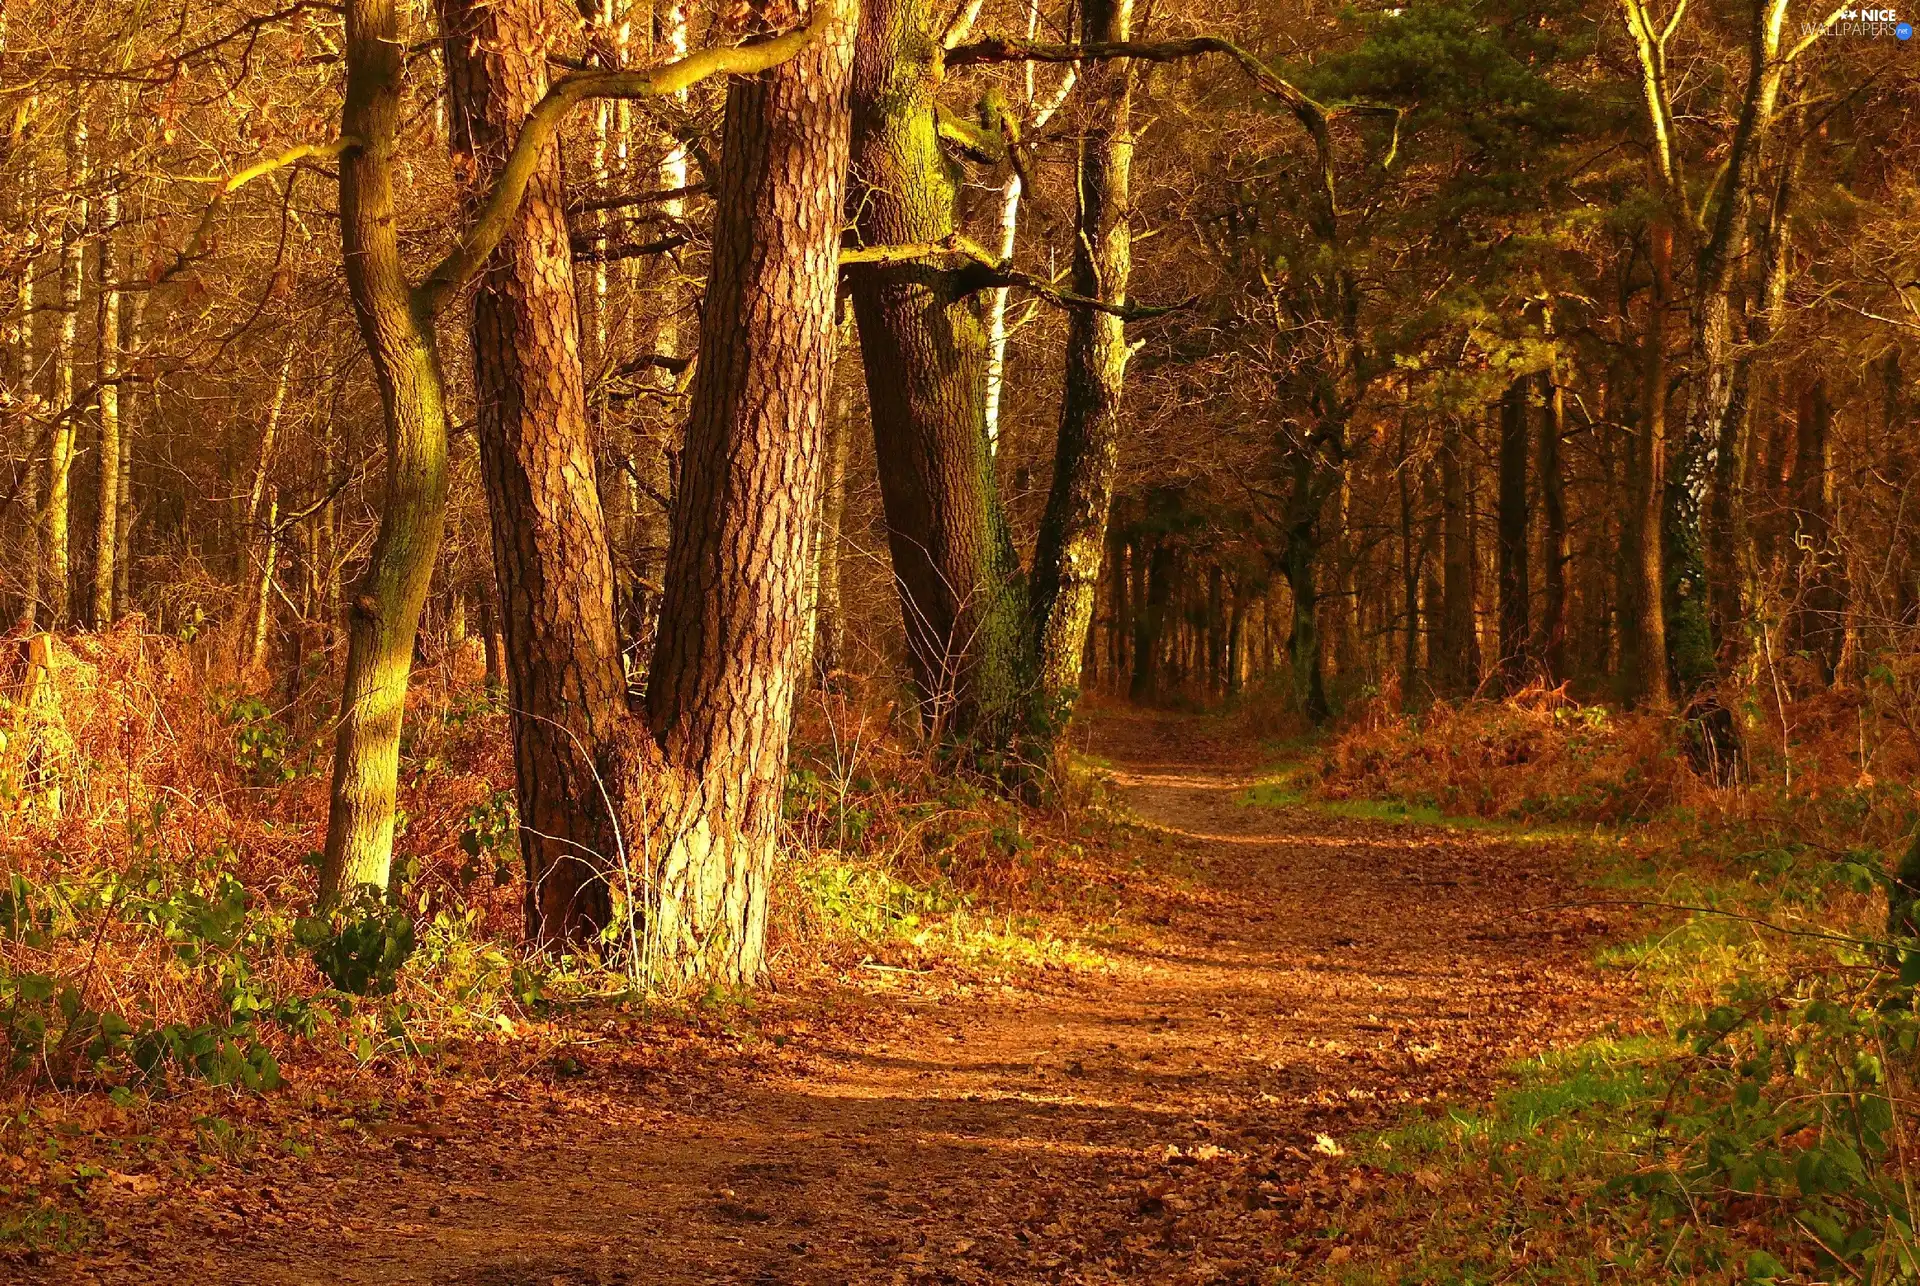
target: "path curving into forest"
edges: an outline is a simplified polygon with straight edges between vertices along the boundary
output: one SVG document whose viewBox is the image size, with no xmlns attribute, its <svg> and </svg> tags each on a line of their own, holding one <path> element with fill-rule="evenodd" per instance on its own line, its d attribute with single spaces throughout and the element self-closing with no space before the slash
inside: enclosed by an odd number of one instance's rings
<svg viewBox="0 0 1920 1286">
<path fill-rule="evenodd" d="M 1111 972 L 1002 996 L 890 1001 L 861 1037 L 828 1037 L 790 1074 L 610 1088 L 604 1116 L 553 1115 L 500 1098 L 479 1129 L 514 1148 L 422 1135 L 413 1148 L 352 1173 L 308 1174 L 306 1184 L 337 1184 L 327 1218 L 254 1229 L 203 1260 L 235 1281 L 500 1286 L 601 1283 L 958 1283 L 1259 1281 L 1262 1269 L 1317 1253 L 1305 1239 L 1317 1149 L 1438 1098 L 1483 1099 L 1511 1058 L 1593 1029 L 1609 1002 L 1591 969 L 1584 922 L 1515 912 L 1562 896 L 1565 855 L 1468 832 L 1331 818 L 1315 811 L 1248 807 L 1240 798 L 1257 765 L 1196 720 L 1114 713 L 1098 722 L 1091 747 L 1110 761 L 1126 805 L 1155 831 L 1139 859 L 1170 875 Z"/>
</svg>

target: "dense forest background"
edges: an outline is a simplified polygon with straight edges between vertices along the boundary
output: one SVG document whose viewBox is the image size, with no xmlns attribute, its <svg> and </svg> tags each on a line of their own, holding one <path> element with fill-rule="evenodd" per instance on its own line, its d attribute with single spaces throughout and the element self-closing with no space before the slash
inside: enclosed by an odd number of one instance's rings
<svg viewBox="0 0 1920 1286">
<path fill-rule="evenodd" d="M 1920 767 L 1920 465 L 1913 377 L 1920 326 L 1919 43 L 1900 15 L 1768 0 L 1370 5 L 852 0 L 712 6 L 523 0 L 9 3 L 0 17 L 0 686 L 1 993 L 20 1095 L 76 1086 L 123 1095 L 157 1074 L 270 1087 L 327 996 L 409 996 L 413 1010 L 337 1007 L 341 1047 L 363 1066 L 568 996 L 736 994 L 835 953 L 820 917 L 894 933 L 918 884 L 1008 897 L 1099 809 L 1086 738 L 1102 711 L 1223 712 L 1238 739 L 1312 744 L 1325 759 L 1284 793 L 1517 821 L 1696 828 L 1829 864 L 1843 889 L 1818 930 L 1853 952 L 1839 966 L 1749 962 L 1752 976 L 1875 977 L 1908 1007 L 1872 1077 L 1912 1054 L 1915 769 Z M 1806 1234 L 1755 1253 L 1830 1266 L 1912 1251 L 1901 1126 L 1820 1121 L 1854 1140 Z M 1890 1013 L 1870 987 L 1832 1013 Z M 856 878 L 818 863 L 886 851 Z"/>
</svg>

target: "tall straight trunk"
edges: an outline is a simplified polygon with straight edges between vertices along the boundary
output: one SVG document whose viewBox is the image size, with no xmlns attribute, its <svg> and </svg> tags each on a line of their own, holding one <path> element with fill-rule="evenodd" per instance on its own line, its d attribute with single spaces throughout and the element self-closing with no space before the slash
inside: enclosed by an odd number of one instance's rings
<svg viewBox="0 0 1920 1286">
<path fill-rule="evenodd" d="M 1129 695 L 1135 703 L 1151 703 L 1159 697 L 1161 658 L 1167 613 L 1173 592 L 1174 556 L 1171 546 L 1165 540 L 1152 540 L 1146 557 L 1142 558 L 1142 547 L 1150 538 L 1137 535 L 1133 546 L 1134 594 L 1136 603 L 1133 666 Z"/>
<path fill-rule="evenodd" d="M 394 833 L 400 735 L 418 626 L 445 524 L 447 427 L 443 376 L 429 317 L 417 303 L 403 269 L 393 187 L 407 48 L 395 0 L 348 0 L 345 17 L 346 88 L 340 133 L 357 141 L 339 158 L 340 218 L 345 275 L 379 390 L 386 438 L 385 494 L 379 527 L 366 568 L 352 591 L 348 614 L 348 649 L 336 735 L 327 835 L 319 883 L 323 900 L 360 885 L 387 886 Z"/>
<path fill-rule="evenodd" d="M 141 411 L 145 403 L 142 380 L 136 377 L 125 384 L 120 396 L 114 542 L 116 551 L 112 600 L 116 619 L 131 610 L 132 531 L 136 517 L 133 469 L 135 435 L 141 424 Z M 138 375 L 137 364 L 142 340 L 147 291 L 134 291 L 122 296 L 119 322 L 120 336 L 118 345 L 123 373 Z"/>
<path fill-rule="evenodd" d="M 1530 438 L 1529 378 L 1514 378 L 1501 398 L 1499 421 L 1499 463 L 1496 522 L 1499 670 L 1503 686 L 1510 694 L 1525 683 L 1529 666 L 1528 650 L 1531 642 L 1529 549 L 1530 543 L 1530 517 L 1528 469 Z"/>
<path fill-rule="evenodd" d="M 1207 650 L 1207 673 L 1210 695 L 1220 694 L 1227 689 L 1226 670 L 1228 646 L 1226 608 L 1225 573 L 1217 562 L 1208 567 L 1208 582 L 1205 609 L 1205 639 Z"/>
<path fill-rule="evenodd" d="M 1107 565 L 1109 576 L 1108 656 L 1109 686 L 1117 686 L 1119 677 L 1129 672 L 1132 619 L 1128 558 L 1129 543 L 1124 525 L 1117 514 L 1110 512 L 1107 537 L 1108 544 Z"/>
<path fill-rule="evenodd" d="M 1541 488 L 1543 577 L 1543 596 L 1537 653 L 1548 683 L 1556 684 L 1568 678 L 1568 615 L 1567 570 L 1571 555 L 1562 448 L 1565 434 L 1565 387 L 1558 364 L 1539 376 L 1545 408 L 1540 424 L 1538 466 Z"/>
<path fill-rule="evenodd" d="M 493 540 L 493 563 L 501 614 L 522 854 L 527 876 L 525 911 L 528 935 L 536 941 L 580 941 L 609 924 L 613 905 L 607 873 L 618 864 L 617 831 L 601 766 L 627 715 L 626 682 L 615 625 L 613 572 L 594 464 L 558 139 L 543 148 L 516 219 L 481 279 L 471 320 L 477 402 L 476 426 Z M 548 89 L 546 40 L 538 0 L 492 4 L 442 0 L 452 147 L 470 178 L 469 201 L 476 204 L 490 190 L 527 115 Z"/>
<path fill-rule="evenodd" d="M 121 201 L 117 184 L 110 184 L 103 197 L 102 226 L 98 243 L 98 310 L 96 315 L 98 448 L 96 454 L 96 522 L 94 575 L 91 589 L 89 619 L 94 628 L 106 628 L 114 617 L 114 588 L 116 581 L 118 494 L 120 482 L 120 369 L 119 346 L 121 323 L 120 269 L 116 248 Z"/>
<path fill-rule="evenodd" d="M 998 499 L 985 425 L 984 397 L 987 343 L 977 296 L 960 275 L 922 262 L 853 265 L 847 272 L 859 328 L 891 556 L 923 726 L 931 735 L 1001 742 L 1008 738 L 1022 714 L 1028 631 L 1016 557 Z M 956 181 L 939 145 L 935 115 L 940 14 L 920 0 L 874 0 L 862 5 L 854 71 L 851 211 L 859 240 L 871 245 L 944 243 L 955 231 Z"/>
<path fill-rule="evenodd" d="M 84 193 L 88 175 L 86 113 L 84 100 L 74 110 L 64 142 L 68 192 L 59 255 L 59 291 L 56 339 L 51 359 L 52 370 L 51 411 L 57 419 L 50 434 L 45 489 L 40 508 L 39 543 L 42 562 L 39 591 L 47 627 L 57 628 L 68 621 L 73 588 L 70 582 L 71 478 L 76 449 L 79 409 L 74 404 L 79 314 L 84 274 L 84 256 L 89 220 L 89 203 Z"/>
<path fill-rule="evenodd" d="M 1121 403 L 1129 354 L 1123 321 L 1113 314 L 1081 307 L 1069 315 L 1064 391 L 1051 490 L 1035 546 L 1029 607 L 1037 647 L 1038 725 L 1056 730 L 1065 724 L 1077 695 L 1077 640 L 1085 633 L 1099 584 L 1104 535 L 1118 461 Z M 1120 59 L 1090 65 L 1086 72 L 1087 122 L 1078 144 L 1077 217 L 1072 279 L 1076 293 L 1112 304 L 1125 304 L 1131 265 L 1130 186 L 1134 142 L 1131 129 L 1132 61 Z M 1132 0 L 1082 0 L 1081 41 L 1086 44 L 1125 42 L 1131 35 Z"/>
<path fill-rule="evenodd" d="M 1669 702 L 1664 563 L 1661 535 L 1662 496 L 1665 490 L 1667 401 L 1668 397 L 1667 315 L 1672 295 L 1672 228 L 1664 218 L 1657 218 L 1648 229 L 1650 276 L 1647 320 L 1643 338 L 1639 425 L 1630 455 L 1626 507 L 1623 525 L 1623 574 L 1621 586 L 1621 694 L 1629 704 L 1663 710 Z"/>
<path fill-rule="evenodd" d="M 1226 648 L 1227 654 L 1226 691 L 1229 699 L 1239 697 L 1244 690 L 1247 673 L 1246 639 L 1247 631 L 1248 601 L 1244 582 L 1236 577 L 1231 586 Z"/>
<path fill-rule="evenodd" d="M 249 573 L 247 610 L 243 618 L 248 629 L 241 662 L 249 671 L 260 672 L 264 666 L 273 578 L 277 553 L 277 503 L 268 482 L 279 430 L 286 405 L 294 351 L 290 344 L 281 359 L 274 392 L 262 424 L 260 444 L 248 497 L 245 525 L 246 541 L 250 553 L 245 566 Z"/>
<path fill-rule="evenodd" d="M 822 687 L 836 683 L 845 668 L 845 612 L 842 596 L 842 543 L 846 496 L 848 455 L 854 430 L 853 394 L 843 381 L 834 388 L 834 410 L 829 427 L 829 447 L 817 533 L 817 551 L 814 563 L 817 581 L 812 659 L 812 672 Z M 841 343 L 845 342 L 848 327 L 843 327 Z"/>
<path fill-rule="evenodd" d="M 1415 516 L 1411 477 L 1412 467 L 1405 424 L 1403 419 L 1399 455 L 1402 465 L 1396 472 L 1399 508 L 1401 593 L 1401 608 L 1404 627 L 1400 673 L 1402 710 L 1416 709 L 1419 682 L 1421 609 L 1420 588 L 1424 550 L 1416 544 Z"/>
<path fill-rule="evenodd" d="M 1331 707 L 1326 693 L 1318 618 L 1319 597 L 1316 582 L 1316 563 L 1319 550 L 1312 522 L 1295 524 L 1290 528 L 1282 566 L 1291 593 L 1292 609 L 1287 647 L 1294 697 L 1301 711 L 1316 725 L 1331 717 Z"/>
<path fill-rule="evenodd" d="M 1791 489 L 1795 525 L 1796 595 L 1788 632 L 1790 646 L 1811 656 L 1818 666 L 1823 683 L 1830 686 L 1835 682 L 1846 632 L 1845 568 L 1835 541 L 1834 500 L 1832 469 L 1832 408 L 1825 377 L 1815 377 L 1803 398 L 1798 417 Z"/>
<path fill-rule="evenodd" d="M 1442 612 L 1439 635 L 1439 654 L 1433 660 L 1435 688 L 1443 694 L 1457 697 L 1471 694 L 1479 685 L 1481 656 L 1477 635 L 1474 553 L 1472 535 L 1468 472 L 1464 436 L 1457 422 L 1448 421 L 1440 453 L 1442 533 Z"/>
<path fill-rule="evenodd" d="M 646 709 L 652 737 L 638 746 L 641 765 L 659 764 L 660 781 L 624 795 L 628 843 L 638 846 L 651 888 L 646 950 L 655 974 L 748 982 L 764 968 L 767 897 L 786 770 L 789 713 L 798 684 L 807 560 L 826 451 L 826 424 L 836 345 L 835 304 L 848 143 L 847 101 L 853 58 L 853 5 L 844 3 L 823 38 L 771 73 L 734 80 L 728 94 L 716 196 L 713 263 L 702 312 L 701 344 L 656 648 L 650 667 Z"/>
</svg>

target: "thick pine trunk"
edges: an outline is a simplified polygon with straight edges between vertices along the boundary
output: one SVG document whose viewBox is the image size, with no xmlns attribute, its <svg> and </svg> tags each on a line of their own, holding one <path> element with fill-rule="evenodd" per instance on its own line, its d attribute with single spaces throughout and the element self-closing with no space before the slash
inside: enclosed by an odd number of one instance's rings
<svg viewBox="0 0 1920 1286">
<path fill-rule="evenodd" d="M 603 767 L 627 714 L 626 683 L 615 624 L 613 572 L 595 471 L 581 356 L 581 339 L 558 141 L 543 149 L 519 213 L 481 280 L 472 317 L 478 439 L 492 531 L 527 886 L 526 919 L 529 937 L 542 942 L 580 941 L 608 925 L 613 910 L 608 875 L 618 864 L 618 839 Z M 547 90 L 547 39 L 538 0 L 494 4 L 443 0 L 452 144 L 475 201 L 492 187 L 525 117 Z"/>
<path fill-rule="evenodd" d="M 1005 742 L 1020 721 L 1028 630 L 1018 563 L 999 504 L 985 424 L 986 333 L 977 296 L 960 275 L 922 262 L 856 265 L 848 270 L 864 362 L 891 557 L 924 729 L 933 737 Z M 861 6 L 853 89 L 852 213 L 858 237 L 869 246 L 944 242 L 955 230 L 956 176 L 939 150 L 935 112 L 939 12 L 917 0 L 874 0 Z"/>
<path fill-rule="evenodd" d="M 1501 400 L 1499 422 L 1499 467 L 1497 500 L 1498 666 L 1503 687 L 1511 694 L 1527 681 L 1531 638 L 1529 545 L 1530 525 L 1528 475 L 1530 410 L 1527 379 L 1517 378 L 1510 383 Z"/>
<path fill-rule="evenodd" d="M 823 38 L 771 73 L 735 80 L 727 97 L 712 266 L 702 313 L 701 346 L 646 709 L 652 737 L 636 747 L 637 767 L 658 766 L 648 789 L 625 791 L 626 834 L 650 894 L 642 954 L 655 976 L 749 982 L 763 970 L 768 887 L 785 777 L 789 714 L 800 675 L 808 553 L 825 462 L 827 403 L 834 368 L 837 265 L 847 159 L 853 24 L 849 3 Z"/>
</svg>

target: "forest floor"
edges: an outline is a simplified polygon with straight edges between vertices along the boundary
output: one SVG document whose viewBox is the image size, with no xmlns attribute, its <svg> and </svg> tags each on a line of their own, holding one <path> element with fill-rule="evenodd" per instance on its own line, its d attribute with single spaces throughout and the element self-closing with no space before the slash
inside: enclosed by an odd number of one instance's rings
<svg viewBox="0 0 1920 1286">
<path fill-rule="evenodd" d="M 1096 720 L 1090 739 L 1136 829 L 1126 860 L 1140 890 L 1121 912 L 1122 930 L 1086 944 L 1099 966 L 1046 972 L 1013 985 L 955 987 L 932 972 L 876 968 L 858 993 L 773 997 L 742 1018 L 739 1058 L 644 1058 L 585 1041 L 518 1078 L 495 1078 L 371 1110 L 352 1147 L 322 1144 L 215 1173 L 187 1196 L 144 1197 L 137 1179 L 105 1204 L 102 1235 L 84 1252 L 27 1270 L 35 1280 L 583 1286 L 587 1283 L 1276 1282 L 1366 1263 L 1391 1275 L 1399 1233 L 1367 1214 L 1366 1190 L 1380 1178 L 1350 1161 L 1344 1143 L 1417 1114 L 1490 1100 L 1514 1060 L 1605 1031 L 1634 1009 L 1628 983 L 1593 967 L 1594 947 L 1618 928 L 1580 908 L 1574 846 L 1493 831 L 1336 816 L 1307 807 L 1250 805 L 1246 791 L 1262 767 L 1257 746 L 1204 719 L 1111 712 Z"/>
</svg>

